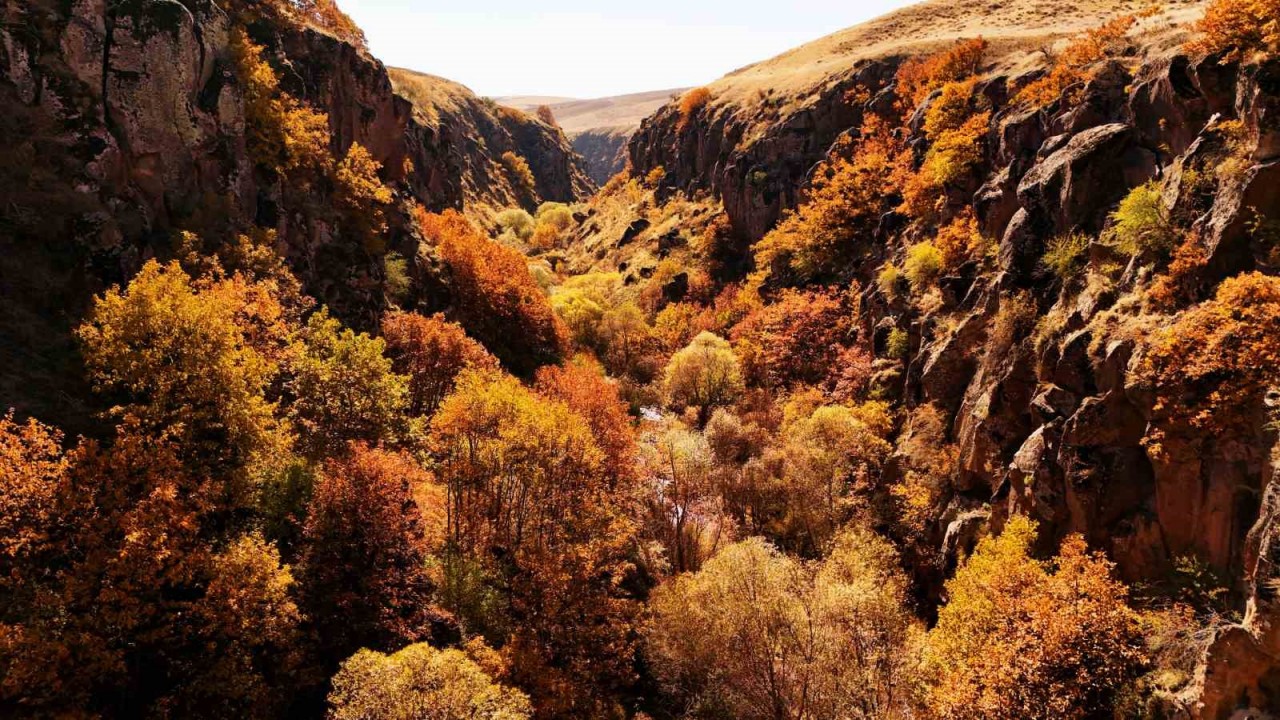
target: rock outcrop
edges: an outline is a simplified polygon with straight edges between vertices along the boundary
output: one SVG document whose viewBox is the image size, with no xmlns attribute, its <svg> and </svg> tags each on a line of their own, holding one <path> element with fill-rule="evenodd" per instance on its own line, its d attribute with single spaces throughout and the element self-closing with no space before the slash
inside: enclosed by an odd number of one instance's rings
<svg viewBox="0 0 1280 720">
<path fill-rule="evenodd" d="M 0 30 L 0 178 L 0 245 L 5 281 L 0 286 L 0 301 L 12 310 L 0 322 L 5 401 L 76 431 L 84 426 L 84 395 L 62 369 L 75 369 L 74 345 L 69 335 L 94 292 L 126 279 L 147 258 L 171 254 L 178 230 L 196 232 L 208 242 L 223 242 L 253 227 L 276 229 L 280 249 L 311 293 L 355 325 L 366 325 L 381 304 L 382 255 L 345 236 L 334 226 L 331 189 L 322 183 L 300 200 L 316 211 L 303 219 L 283 206 L 279 177 L 255 166 L 246 148 L 245 102 L 230 46 L 232 21 L 217 4 L 206 0 L 115 2 L 104 0 L 4 0 Z M 491 133 L 473 133 L 475 121 L 455 108 L 440 109 L 429 119 L 394 84 L 386 68 L 364 50 L 313 28 L 258 22 L 248 31 L 280 78 L 282 89 L 328 117 L 332 154 L 339 159 L 357 142 L 381 165 L 381 178 L 395 193 L 395 206 L 389 209 L 385 246 L 409 257 L 417 256 L 417 239 L 407 209 L 414 202 L 435 210 L 479 204 L 498 206 L 584 199 L 594 187 L 564 135 L 521 113 L 482 109 Z M 518 196 L 499 158 L 506 150 L 527 160 L 536 186 Z"/>
</svg>

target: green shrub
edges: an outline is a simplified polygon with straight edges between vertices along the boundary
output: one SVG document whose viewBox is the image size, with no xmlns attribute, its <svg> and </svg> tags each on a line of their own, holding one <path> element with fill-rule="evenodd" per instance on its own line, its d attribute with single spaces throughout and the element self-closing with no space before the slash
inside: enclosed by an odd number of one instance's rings
<svg viewBox="0 0 1280 720">
<path fill-rule="evenodd" d="M 527 212 L 521 209 L 510 209 L 496 215 L 495 221 L 502 233 L 511 232 L 519 241 L 526 242 L 533 236 L 536 226 L 534 218 Z"/>
<path fill-rule="evenodd" d="M 943 265 L 943 255 L 932 243 L 924 242 L 912 246 L 908 251 L 904 266 L 906 276 L 914 290 L 921 290 L 936 282 L 942 271 Z"/>
<path fill-rule="evenodd" d="M 1159 185 L 1154 180 L 1133 189 L 1120 203 L 1116 210 L 1110 215 L 1111 224 L 1109 239 L 1124 253 L 1134 255 L 1149 251 L 1164 253 L 1171 251 L 1177 240 L 1177 233 L 1164 206 Z"/>
<path fill-rule="evenodd" d="M 877 283 L 883 295 L 887 298 L 894 298 L 898 294 L 903 277 L 901 270 L 895 265 L 891 263 L 887 263 L 878 274 Z"/>
<path fill-rule="evenodd" d="M 890 333 L 887 339 L 886 346 L 886 353 L 891 358 L 905 361 L 909 355 L 910 349 L 910 341 L 908 333 L 904 330 L 900 328 L 894 328 Z"/>
<path fill-rule="evenodd" d="M 1077 233 L 1073 233 L 1052 239 L 1042 258 L 1042 262 L 1054 275 L 1058 280 L 1064 283 L 1076 277 L 1085 266 L 1087 262 L 1087 251 L 1091 240 L 1088 236 Z"/>
</svg>

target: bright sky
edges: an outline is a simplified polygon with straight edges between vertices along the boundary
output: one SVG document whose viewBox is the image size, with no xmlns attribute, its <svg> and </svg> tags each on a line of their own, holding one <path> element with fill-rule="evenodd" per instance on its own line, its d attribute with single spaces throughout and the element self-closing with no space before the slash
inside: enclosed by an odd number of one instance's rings
<svg viewBox="0 0 1280 720">
<path fill-rule="evenodd" d="M 909 4 L 912 0 L 624 0 L 448 0 L 340 0 L 340 5 L 365 31 L 373 54 L 386 63 L 446 77 L 462 83 L 484 96 L 539 95 L 589 98 L 705 84 L 739 67 L 772 57 L 788 49 Z"/>
</svg>

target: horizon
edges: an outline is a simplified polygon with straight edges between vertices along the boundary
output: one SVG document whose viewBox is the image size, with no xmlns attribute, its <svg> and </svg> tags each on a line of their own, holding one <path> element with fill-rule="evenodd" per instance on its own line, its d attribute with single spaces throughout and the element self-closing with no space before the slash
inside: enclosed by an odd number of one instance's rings
<svg viewBox="0 0 1280 720">
<path fill-rule="evenodd" d="M 485 9 L 437 11 L 414 6 L 409 0 L 342 0 L 341 6 L 366 33 L 371 54 L 388 65 L 439 76 L 463 84 L 480 96 L 501 97 L 539 96 L 583 100 L 705 85 L 731 72 L 916 2 L 905 0 L 883 0 L 854 4 L 822 0 L 801 0 L 786 7 L 760 2 L 733 3 L 728 0 L 711 0 L 691 9 L 670 0 L 654 0 L 639 7 L 603 7 L 580 0 L 557 0 L 532 8 L 505 0 L 487 4 Z"/>
</svg>

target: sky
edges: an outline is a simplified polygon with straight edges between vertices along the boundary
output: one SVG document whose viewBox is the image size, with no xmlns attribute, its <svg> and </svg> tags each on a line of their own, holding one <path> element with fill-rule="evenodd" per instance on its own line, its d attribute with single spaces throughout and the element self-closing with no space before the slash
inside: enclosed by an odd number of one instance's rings
<svg viewBox="0 0 1280 720">
<path fill-rule="evenodd" d="M 338 0 L 341 7 L 365 30 L 372 53 L 385 63 L 438 75 L 463 83 L 482 96 L 536 95 L 590 98 L 706 84 L 731 71 L 911 3 L 907 0 L 840 1 L 836 0 L 558 0 Z"/>
</svg>

